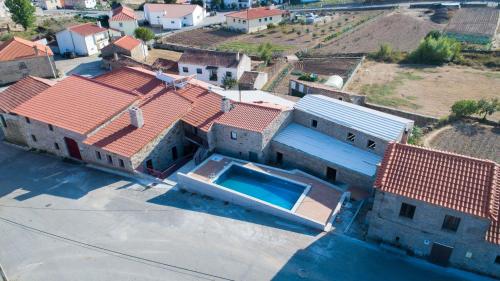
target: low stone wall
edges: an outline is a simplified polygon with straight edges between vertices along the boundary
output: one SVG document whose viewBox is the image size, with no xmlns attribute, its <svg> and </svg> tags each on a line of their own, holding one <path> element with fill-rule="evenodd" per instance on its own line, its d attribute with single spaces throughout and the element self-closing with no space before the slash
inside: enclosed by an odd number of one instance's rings
<svg viewBox="0 0 500 281">
<path fill-rule="evenodd" d="M 290 79 L 289 91 L 289 95 L 302 97 L 307 94 L 318 94 L 330 97 L 335 99 L 339 99 L 344 101 L 359 105 L 365 105 L 365 96 L 350 93 L 338 90 L 334 88 L 318 83 L 303 81 L 296 79 Z"/>
<path fill-rule="evenodd" d="M 414 121 L 416 126 L 423 127 L 429 126 L 439 121 L 439 119 L 435 117 L 414 113 L 398 109 L 390 108 L 383 106 L 367 103 L 365 103 L 364 106 L 376 110 L 390 114 L 409 119 Z"/>
</svg>

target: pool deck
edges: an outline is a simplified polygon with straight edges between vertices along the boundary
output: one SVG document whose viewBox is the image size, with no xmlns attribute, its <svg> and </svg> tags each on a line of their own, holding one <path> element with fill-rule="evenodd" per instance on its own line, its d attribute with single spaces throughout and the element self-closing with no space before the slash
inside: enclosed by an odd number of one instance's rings
<svg viewBox="0 0 500 281">
<path fill-rule="evenodd" d="M 220 158 L 220 161 L 215 161 L 213 156 L 189 173 L 190 176 L 196 179 L 208 182 L 212 182 L 213 178 L 228 165 L 233 162 L 254 170 L 263 172 L 282 177 L 311 186 L 309 190 L 294 212 L 295 213 L 318 222 L 326 226 L 331 220 L 332 216 L 342 200 L 345 192 L 331 184 L 325 182 L 319 179 L 298 170 L 283 170 L 258 164 L 217 155 L 215 158 Z"/>
</svg>

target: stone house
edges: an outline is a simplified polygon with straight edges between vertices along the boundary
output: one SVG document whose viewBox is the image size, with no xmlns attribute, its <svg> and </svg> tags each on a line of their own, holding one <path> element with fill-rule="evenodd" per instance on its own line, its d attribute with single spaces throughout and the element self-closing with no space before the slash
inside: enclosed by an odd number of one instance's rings
<svg viewBox="0 0 500 281">
<path fill-rule="evenodd" d="M 118 29 L 122 34 L 122 35 L 126 35 L 133 36 L 135 29 L 139 27 L 138 20 L 133 9 L 127 7 L 122 5 L 115 9 L 111 11 L 111 14 L 109 20 L 109 24 L 110 28 Z"/>
<path fill-rule="evenodd" d="M 141 40 L 136 39 L 131 36 L 126 35 L 126 36 L 121 37 L 114 41 L 110 44 L 102 49 L 101 52 L 103 60 L 114 57 L 114 54 L 118 54 L 127 56 L 137 61 L 141 62 L 145 60 L 148 55 L 148 50 L 147 46 L 140 41 Z"/>
<path fill-rule="evenodd" d="M 241 90 L 259 90 L 263 88 L 267 82 L 268 80 L 268 73 L 264 72 L 252 71 L 244 71 L 238 82 L 238 88 Z"/>
<path fill-rule="evenodd" d="M 270 160 L 281 166 L 298 168 L 312 174 L 332 181 L 362 188 L 370 192 L 374 181 L 378 166 L 389 142 L 406 142 L 407 137 L 413 126 L 413 121 L 366 108 L 320 95 L 308 95 L 298 101 L 294 108 L 293 122 L 277 135 L 272 142 Z"/>
<path fill-rule="evenodd" d="M 251 33 L 266 29 L 267 29 L 269 24 L 277 25 L 282 21 L 286 11 L 281 10 L 271 6 L 269 7 L 265 7 L 251 8 L 241 11 L 230 13 L 225 15 L 228 28 L 238 31 L 246 33 Z"/>
<path fill-rule="evenodd" d="M 180 29 L 187 26 L 197 26 L 202 22 L 205 16 L 205 10 L 198 5 L 182 4 L 164 4 L 146 3 L 144 6 L 144 16 L 151 26 L 162 26 L 163 29 Z"/>
<path fill-rule="evenodd" d="M 500 211 L 499 206 L 500 196 L 499 165 L 491 161 L 477 159 L 460 155 L 391 142 L 386 152 L 375 183 L 375 197 L 372 209 L 368 215 L 369 221 L 368 237 L 382 241 L 409 251 L 417 256 L 426 257 L 432 262 L 445 266 L 450 265 L 500 278 Z"/>
<path fill-rule="evenodd" d="M 68 9 L 93 9 L 96 7 L 97 3 L 97 1 L 95 0 L 64 0 L 63 3 L 64 3 L 64 7 Z"/>
<path fill-rule="evenodd" d="M 88 56 L 96 54 L 103 48 L 109 44 L 110 40 L 108 29 L 102 27 L 98 21 L 98 24 L 86 23 L 69 27 L 56 33 L 56 38 L 60 53 L 63 54 L 67 52 L 72 52 L 80 56 Z"/>
<path fill-rule="evenodd" d="M 29 75 L 45 78 L 57 78 L 57 71 L 52 52 L 49 47 L 42 44 L 30 41 L 18 37 L 14 37 L 11 39 L 0 44 L 0 85 L 15 82 Z"/>
<path fill-rule="evenodd" d="M 196 79 L 217 85 L 223 85 L 223 82 L 226 77 L 239 80 L 245 71 L 251 71 L 251 59 L 246 55 L 241 53 L 213 51 L 203 50 L 191 49 L 185 51 L 180 58 L 178 62 L 179 75 L 184 75 L 186 76 L 195 75 Z"/>
<path fill-rule="evenodd" d="M 13 111 L 16 107 L 29 100 L 40 93 L 54 85 L 56 82 L 32 76 L 25 77 L 5 90 L 0 93 L 0 126 L 2 129 L 5 140 L 11 143 L 24 146 L 27 145 L 25 132 L 24 132 L 22 124 L 19 124 L 20 120 L 17 115 Z"/>
<path fill-rule="evenodd" d="M 41 0 L 37 2 L 37 3 L 39 7 L 45 10 L 54 10 L 58 8 L 62 8 L 62 4 L 61 4 L 60 0 Z"/>
</svg>

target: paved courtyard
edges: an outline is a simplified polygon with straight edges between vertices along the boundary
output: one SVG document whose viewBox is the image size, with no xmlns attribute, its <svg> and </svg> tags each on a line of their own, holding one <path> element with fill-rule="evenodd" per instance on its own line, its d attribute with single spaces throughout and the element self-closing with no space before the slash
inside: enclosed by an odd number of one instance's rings
<svg viewBox="0 0 500 281">
<path fill-rule="evenodd" d="M 426 280 L 489 280 L 478 276 L 452 269 L 444 269 L 420 261 L 383 252 L 376 247 L 341 235 L 319 233 L 301 226 L 217 200 L 179 191 L 166 186 L 149 187 L 143 183 L 88 168 L 83 165 L 62 161 L 49 155 L 27 152 L 0 143 L 0 262 L 11 280 L 212 280 Z"/>
</svg>

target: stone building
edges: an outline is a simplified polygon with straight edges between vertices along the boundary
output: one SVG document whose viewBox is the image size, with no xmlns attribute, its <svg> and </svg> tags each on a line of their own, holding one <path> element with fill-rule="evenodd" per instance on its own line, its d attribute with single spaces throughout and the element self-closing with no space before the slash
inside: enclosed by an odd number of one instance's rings
<svg viewBox="0 0 500 281">
<path fill-rule="evenodd" d="M 413 126 L 413 121 L 373 110 L 360 106 L 319 95 L 307 95 L 294 106 L 293 122 L 276 136 L 272 142 L 270 159 L 275 163 L 287 167 L 295 167 L 317 176 L 325 178 L 333 182 L 342 183 L 362 188 L 370 191 L 374 181 L 378 166 L 389 142 L 405 142 Z"/>
<path fill-rule="evenodd" d="M 49 47 L 42 44 L 30 41 L 17 37 L 13 37 L 13 38 L 5 42 L 0 45 L 0 85 L 16 82 L 29 75 L 45 78 L 57 78 L 57 71 L 52 52 Z"/>
<path fill-rule="evenodd" d="M 134 10 L 122 5 L 112 10 L 109 20 L 109 24 L 110 28 L 118 29 L 123 35 L 127 35 L 131 36 L 134 35 L 135 29 L 139 27 L 137 15 L 136 17 Z"/>
<path fill-rule="evenodd" d="M 427 257 L 430 261 L 444 266 L 450 265 L 500 278 L 500 190 L 499 165 L 487 160 L 481 160 L 455 154 L 401 144 L 391 143 L 386 152 L 375 183 L 375 197 L 372 209 L 369 214 L 369 223 L 368 236 L 407 250 L 418 256 Z"/>
<path fill-rule="evenodd" d="M 105 60 L 115 57 L 115 54 L 124 55 L 133 59 L 139 62 L 144 62 L 148 55 L 148 51 L 147 46 L 140 41 L 131 36 L 126 35 L 126 36 L 121 37 L 104 47 L 101 51 L 102 56 L 104 61 Z"/>
</svg>

